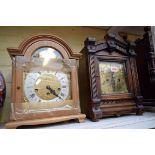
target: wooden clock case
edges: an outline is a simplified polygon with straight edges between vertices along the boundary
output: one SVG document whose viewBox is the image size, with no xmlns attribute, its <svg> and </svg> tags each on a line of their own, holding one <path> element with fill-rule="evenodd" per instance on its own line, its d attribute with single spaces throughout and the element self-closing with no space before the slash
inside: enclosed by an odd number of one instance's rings
<svg viewBox="0 0 155 155">
<path fill-rule="evenodd" d="M 101 41 L 96 41 L 96 39 L 90 37 L 85 40 L 85 46 L 81 52 L 83 56 L 80 60 L 79 76 L 80 86 L 80 92 L 81 106 L 82 112 L 86 114 L 87 117 L 94 121 L 98 121 L 99 118 L 110 116 L 117 116 L 131 113 L 142 114 L 142 104 L 141 106 L 142 97 L 140 93 L 135 59 L 136 55 L 133 49 L 134 45 L 126 40 L 126 37 L 124 39 L 117 34 L 113 33 L 110 33 L 105 36 L 105 40 Z M 101 91 L 100 83 L 99 64 L 100 61 L 117 62 L 123 62 L 125 65 L 124 70 L 125 68 L 125 76 L 127 83 L 128 89 L 128 93 L 117 93 L 104 95 Z"/>
<path fill-rule="evenodd" d="M 155 106 L 155 46 L 153 40 L 155 37 L 151 28 L 152 27 L 145 27 L 144 30 L 145 30 L 145 34 L 144 34 L 142 39 L 138 39 L 135 41 L 136 45 L 135 47 L 135 51 L 137 55 L 136 60 L 137 64 L 137 68 L 139 79 L 140 86 L 141 92 L 143 96 L 143 105 L 146 106 Z"/>
<path fill-rule="evenodd" d="M 77 107 L 70 110 L 66 110 L 52 111 L 51 113 L 46 112 L 33 114 L 34 113 L 27 114 L 23 114 L 22 118 L 21 115 L 18 114 L 18 109 L 22 109 L 23 95 L 23 86 L 22 81 L 23 83 L 22 71 L 17 69 L 13 63 L 12 74 L 12 93 L 11 114 L 11 121 L 6 124 L 6 128 L 17 128 L 18 126 L 27 125 L 32 125 L 43 124 L 52 123 L 69 120 L 74 119 L 75 119 L 80 122 L 83 122 L 85 118 L 85 115 L 80 113 L 79 93 L 78 80 L 78 76 L 77 67 L 72 67 L 71 70 L 71 84 L 72 82 L 71 89 L 72 99 L 74 102 L 74 106 Z M 16 62 L 16 59 L 18 59 L 22 56 L 24 57 L 31 58 L 32 53 L 37 49 L 41 48 L 42 47 L 50 47 L 55 49 L 59 51 L 65 60 L 70 60 L 74 59 L 77 63 L 79 59 L 82 55 L 78 53 L 74 53 L 68 45 L 61 39 L 55 36 L 47 35 L 38 35 L 27 39 L 22 43 L 20 44 L 19 48 L 8 48 L 8 51 L 14 63 Z"/>
</svg>

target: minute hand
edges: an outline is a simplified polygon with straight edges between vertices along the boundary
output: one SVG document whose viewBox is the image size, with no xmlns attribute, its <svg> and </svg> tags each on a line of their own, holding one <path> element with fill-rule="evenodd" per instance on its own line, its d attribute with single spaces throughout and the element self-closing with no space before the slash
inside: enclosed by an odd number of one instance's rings
<svg viewBox="0 0 155 155">
<path fill-rule="evenodd" d="M 63 100 L 55 91 L 56 90 L 52 89 L 49 85 L 45 87 L 47 88 L 45 89 L 48 89 L 49 90 L 51 94 L 56 95 L 54 96 L 58 97 Z"/>
</svg>

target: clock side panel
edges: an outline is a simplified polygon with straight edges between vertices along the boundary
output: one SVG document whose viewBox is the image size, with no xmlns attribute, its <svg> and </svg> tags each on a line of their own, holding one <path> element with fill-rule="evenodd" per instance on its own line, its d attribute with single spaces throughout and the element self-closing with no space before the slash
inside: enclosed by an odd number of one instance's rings
<svg viewBox="0 0 155 155">
<path fill-rule="evenodd" d="M 90 86 L 89 71 L 88 64 L 88 58 L 87 51 L 85 48 L 81 51 L 82 55 L 82 56 L 79 61 L 79 78 L 80 94 L 80 101 L 81 109 L 82 113 L 86 114 L 88 118 L 92 117 L 90 116 L 91 112 L 90 112 L 92 108 L 91 105 L 91 95 L 90 97 L 91 93 Z"/>
<path fill-rule="evenodd" d="M 23 90 L 23 81 L 22 77 L 23 79 L 23 73 L 21 69 L 20 71 L 20 69 L 16 67 L 16 61 L 20 59 L 21 58 L 17 56 L 14 58 L 14 62 L 12 64 L 13 68 L 12 69 L 12 88 L 11 95 L 12 93 L 11 102 L 11 112 L 10 119 L 12 120 L 16 120 L 18 113 L 20 113 L 22 109 L 22 104 L 21 104 L 23 101 L 23 93 L 22 88 Z"/>
<path fill-rule="evenodd" d="M 71 93 L 72 97 L 73 100 L 74 104 L 74 106 L 73 104 L 74 108 L 76 108 L 79 112 L 80 114 L 81 110 L 80 105 L 79 90 L 79 84 L 78 73 L 77 66 L 73 66 L 75 67 L 72 67 L 71 72 L 71 89 L 72 95 Z"/>
</svg>

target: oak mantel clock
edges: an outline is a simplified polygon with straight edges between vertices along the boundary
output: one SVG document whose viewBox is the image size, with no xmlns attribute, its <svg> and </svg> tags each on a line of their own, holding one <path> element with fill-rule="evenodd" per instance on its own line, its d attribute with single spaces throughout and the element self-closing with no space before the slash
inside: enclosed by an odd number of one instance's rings
<svg viewBox="0 0 155 155">
<path fill-rule="evenodd" d="M 80 109 L 77 68 L 78 60 L 81 55 L 82 54 L 74 53 L 68 45 L 61 39 L 55 36 L 47 35 L 39 35 L 28 39 L 21 44 L 18 49 L 10 48 L 8 50 L 13 62 L 12 83 L 12 92 L 11 115 L 11 121 L 6 124 L 6 128 L 16 128 L 23 125 L 32 125 L 52 123 L 74 119 L 78 120 L 79 122 L 83 122 L 85 118 L 85 114 L 81 114 Z"/>
<path fill-rule="evenodd" d="M 101 41 L 96 41 L 96 39 L 90 37 L 86 39 L 84 48 L 81 52 L 83 55 L 81 60 L 80 58 L 79 80 L 82 84 L 80 88 L 81 107 L 83 112 L 90 118 L 94 121 L 96 121 L 100 118 L 115 115 L 120 115 L 127 114 L 131 113 L 142 114 L 142 104 L 141 106 L 142 97 L 139 90 L 139 84 L 137 74 L 135 58 L 136 55 L 133 49 L 134 45 L 135 44 L 129 43 L 125 37 L 124 39 L 115 33 L 110 33 L 105 36 L 105 40 Z"/>
</svg>

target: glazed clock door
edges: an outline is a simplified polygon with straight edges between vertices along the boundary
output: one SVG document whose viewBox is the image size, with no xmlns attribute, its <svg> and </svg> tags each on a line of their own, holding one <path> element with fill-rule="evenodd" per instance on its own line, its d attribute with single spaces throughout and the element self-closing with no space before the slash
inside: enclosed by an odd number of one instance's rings
<svg viewBox="0 0 155 155">
<path fill-rule="evenodd" d="M 18 118 L 19 119 L 34 117 L 39 117 L 43 115 L 45 116 L 62 115 L 66 115 L 66 114 L 79 112 L 77 104 L 73 97 L 71 88 L 73 83 L 74 86 L 74 80 L 72 80 L 74 77 L 74 71 L 70 65 L 76 67 L 76 62 L 67 60 L 64 60 L 60 52 L 50 47 L 44 47 L 40 48 L 33 52 L 31 58 L 23 57 L 19 56 L 15 63 L 22 68 L 18 68 L 21 77 L 22 84 L 21 82 L 22 93 L 21 102 L 18 98 L 18 103 L 17 110 L 20 114 Z M 24 66 L 23 64 L 24 61 Z"/>
<path fill-rule="evenodd" d="M 72 109 L 71 88 L 71 71 L 70 67 L 65 64 L 63 59 L 60 53 L 54 49 L 47 47 L 46 49 L 45 47 L 39 49 L 33 53 L 32 58 L 33 65 L 35 66 L 37 62 L 36 61 L 40 60 L 42 66 L 42 70 L 40 70 L 37 66 L 32 68 L 28 70 L 28 72 L 24 71 L 23 77 L 24 93 L 24 99 L 25 103 L 29 105 L 29 107 L 38 107 L 40 106 L 37 106 L 42 104 L 42 107 L 46 108 L 50 108 L 51 111 L 64 110 L 68 110 Z"/>
</svg>

